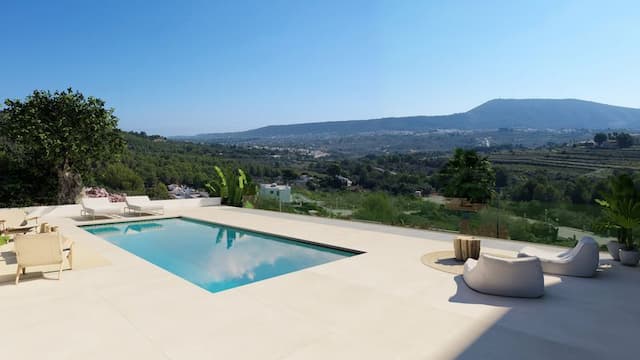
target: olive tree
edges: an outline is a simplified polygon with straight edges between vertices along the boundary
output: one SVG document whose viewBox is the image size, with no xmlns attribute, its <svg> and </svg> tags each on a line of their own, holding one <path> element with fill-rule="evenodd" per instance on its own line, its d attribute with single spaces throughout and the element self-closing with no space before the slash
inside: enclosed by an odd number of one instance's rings
<svg viewBox="0 0 640 360">
<path fill-rule="evenodd" d="M 92 177 L 108 163 L 118 158 L 124 149 L 124 141 L 117 127 L 118 120 L 113 114 L 113 109 L 106 108 L 103 100 L 91 96 L 86 97 L 81 93 L 70 89 L 54 92 L 37 90 L 23 100 L 19 99 L 5 101 L 0 122 L 0 133 L 6 143 L 12 144 L 7 147 L 10 157 L 33 175 L 23 181 L 34 182 L 30 185 L 51 183 L 50 178 L 55 178 L 55 201 L 60 204 L 73 203 L 81 190 L 83 177 Z"/>
</svg>

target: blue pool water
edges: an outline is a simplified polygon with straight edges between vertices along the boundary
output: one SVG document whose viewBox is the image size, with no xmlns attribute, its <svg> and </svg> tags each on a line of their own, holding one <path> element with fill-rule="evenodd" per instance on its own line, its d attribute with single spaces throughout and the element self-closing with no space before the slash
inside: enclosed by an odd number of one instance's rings
<svg viewBox="0 0 640 360">
<path fill-rule="evenodd" d="M 83 229 L 116 245 L 211 292 L 216 292 L 277 276 L 309 267 L 356 255 L 356 253 L 303 243 L 263 234 L 241 230 L 221 225 L 178 218 L 87 226 Z"/>
</svg>

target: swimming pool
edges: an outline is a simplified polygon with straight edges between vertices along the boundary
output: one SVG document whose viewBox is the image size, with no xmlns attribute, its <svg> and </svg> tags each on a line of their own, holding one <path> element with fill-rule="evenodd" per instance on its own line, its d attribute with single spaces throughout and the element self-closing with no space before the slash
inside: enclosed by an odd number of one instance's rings
<svg viewBox="0 0 640 360">
<path fill-rule="evenodd" d="M 217 292 L 348 257 L 359 254 L 354 251 L 349 251 L 311 244 L 211 223 L 181 218 L 167 219 L 84 226 L 83 229 L 120 247 L 211 292 Z"/>
</svg>

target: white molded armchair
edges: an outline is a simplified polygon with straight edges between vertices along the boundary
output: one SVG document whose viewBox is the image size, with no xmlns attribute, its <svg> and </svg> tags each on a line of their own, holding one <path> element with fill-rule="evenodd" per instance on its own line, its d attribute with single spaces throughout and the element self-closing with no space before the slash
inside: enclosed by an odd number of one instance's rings
<svg viewBox="0 0 640 360">
<path fill-rule="evenodd" d="M 554 253 L 533 247 L 525 247 L 518 253 L 518 257 L 529 257 L 534 256 L 540 259 L 542 267 L 544 273 L 580 277 L 591 277 L 595 275 L 599 264 L 599 245 L 592 237 L 583 237 L 573 249 L 557 253 Z"/>
<path fill-rule="evenodd" d="M 535 298 L 540 297 L 544 294 L 544 280 L 540 261 L 534 257 L 511 259 L 497 257 L 485 254 L 481 254 L 479 260 L 469 259 L 465 262 L 464 267 L 463 279 L 468 286 L 476 291 L 488 294 L 501 296 Z"/>
</svg>

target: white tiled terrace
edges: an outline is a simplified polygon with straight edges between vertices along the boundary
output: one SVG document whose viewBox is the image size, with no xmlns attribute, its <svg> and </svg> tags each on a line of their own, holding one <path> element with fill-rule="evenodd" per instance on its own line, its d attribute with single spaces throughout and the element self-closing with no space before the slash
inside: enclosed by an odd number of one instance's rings
<svg viewBox="0 0 640 360">
<path fill-rule="evenodd" d="M 0 312 L 4 329 L 0 342 L 0 354 L 3 359 L 423 359 L 582 359 L 633 358 L 640 356 L 637 340 L 640 333 L 640 269 L 624 267 L 610 261 L 602 253 L 602 264 L 610 264 L 591 279 L 545 276 L 546 294 L 542 299 L 512 299 L 479 294 L 466 287 L 461 277 L 431 269 L 421 263 L 420 258 L 426 252 L 451 248 L 451 234 L 216 206 L 211 207 L 169 210 L 166 216 L 183 216 L 363 251 L 363 254 L 218 293 L 210 293 L 111 244 L 78 228 L 75 220 L 59 217 L 46 219 L 49 223 L 58 225 L 81 246 L 91 249 L 107 259 L 110 265 L 83 270 L 64 271 L 62 281 L 38 278 L 21 282 L 17 287 L 11 283 L 0 283 Z M 509 254 L 527 244 L 518 242 L 484 239 L 482 247 Z"/>
</svg>

